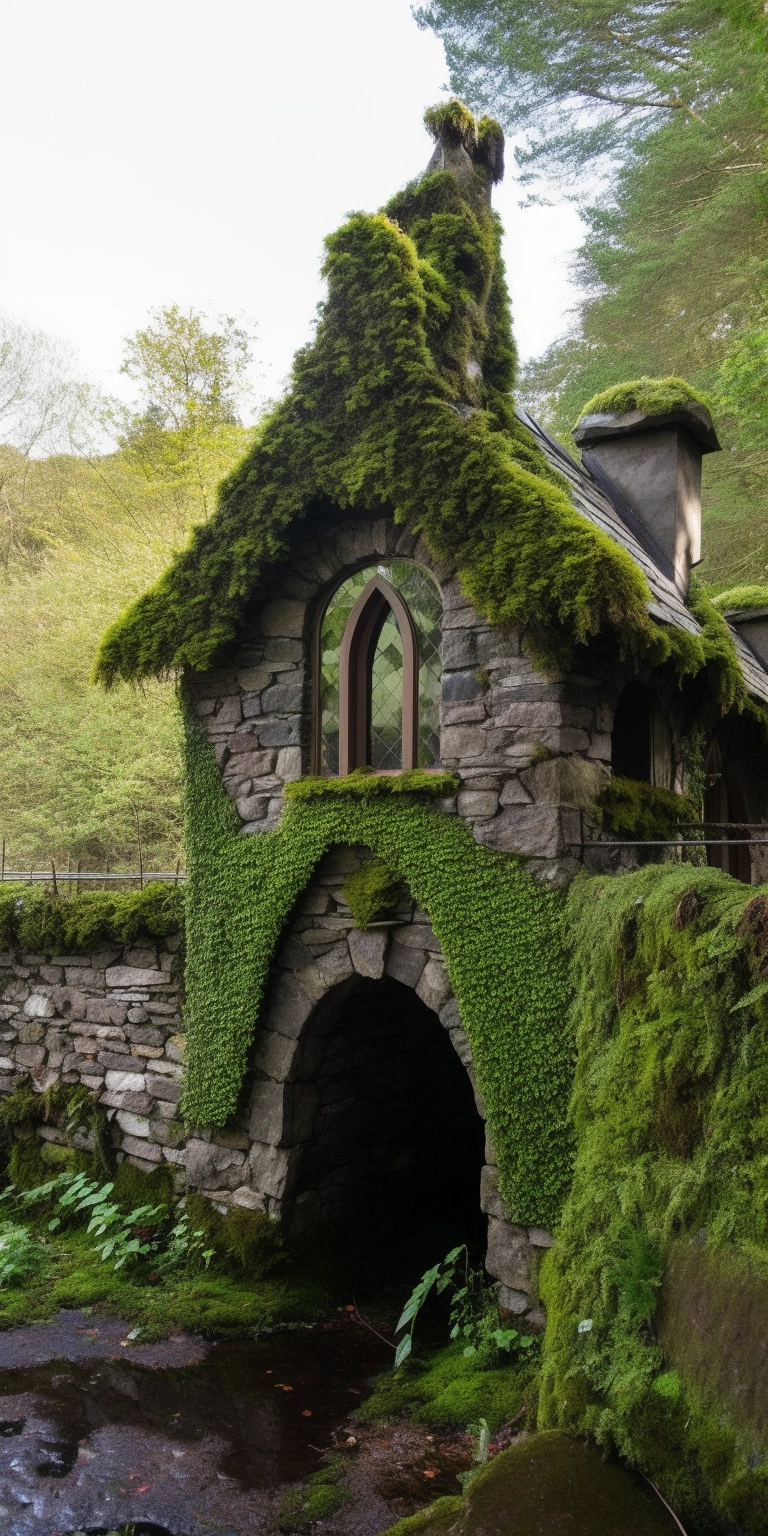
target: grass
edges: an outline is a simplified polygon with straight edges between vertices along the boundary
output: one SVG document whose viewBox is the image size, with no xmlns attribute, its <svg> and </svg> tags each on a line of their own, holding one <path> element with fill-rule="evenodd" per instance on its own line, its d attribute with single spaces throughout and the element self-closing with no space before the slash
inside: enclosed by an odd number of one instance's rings
<svg viewBox="0 0 768 1536">
<path fill-rule="evenodd" d="M 426 1356 L 414 1358 L 396 1372 L 386 1373 L 377 1379 L 372 1393 L 359 1408 L 357 1416 L 364 1422 L 406 1416 L 420 1422 L 465 1429 L 471 1423 L 485 1417 L 492 1434 L 524 1410 L 535 1422 L 537 1391 L 535 1366 L 508 1364 L 490 1368 L 464 1358 L 462 1343 L 455 1343 Z"/>
<path fill-rule="evenodd" d="M 172 682 L 107 693 L 91 685 L 90 676 L 100 636 L 126 605 L 160 574 L 206 509 L 185 481 L 147 477 L 123 452 L 92 461 L 73 457 L 33 461 L 27 470 L 24 514 L 42 534 L 34 551 L 14 557 L 0 575 L 0 835 L 6 839 L 6 869 L 66 867 L 68 859 L 90 869 L 138 868 L 136 811 L 140 820 L 145 868 L 173 868 L 181 852 L 181 759 L 179 722 Z M 251 437 L 247 430 L 222 428 L 220 448 L 206 465 L 206 505 L 218 479 L 236 463 Z"/>
<path fill-rule="evenodd" d="M 214 1270 L 166 1275 L 160 1283 L 150 1283 L 147 1271 L 117 1272 L 93 1252 L 93 1238 L 82 1231 L 67 1231 L 48 1240 L 45 1269 L 22 1287 L 0 1290 L 0 1329 L 47 1320 L 59 1310 L 98 1306 L 141 1328 L 143 1339 L 159 1338 L 181 1329 L 207 1335 L 241 1335 L 279 1322 L 312 1321 L 328 1313 L 335 1301 L 331 1278 L 325 1271 L 313 1272 L 308 1263 L 299 1262 L 282 1272 L 254 1282 Z"/>
</svg>

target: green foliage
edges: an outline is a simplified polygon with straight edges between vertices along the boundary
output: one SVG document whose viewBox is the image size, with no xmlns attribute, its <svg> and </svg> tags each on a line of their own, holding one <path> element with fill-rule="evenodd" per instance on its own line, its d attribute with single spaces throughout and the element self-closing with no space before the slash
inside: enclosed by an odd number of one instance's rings
<svg viewBox="0 0 768 1536">
<path fill-rule="evenodd" d="M 6 564 L 0 618 L 0 835 L 6 839 L 5 869 L 66 868 L 68 860 L 89 869 L 138 868 L 136 810 L 139 816 L 145 869 L 173 869 L 181 851 L 181 753 L 173 688 L 157 682 L 107 695 L 89 685 L 90 672 L 99 637 L 129 602 L 155 580 L 188 536 L 190 526 L 210 515 L 218 481 L 232 469 L 252 440 L 252 431 L 198 413 L 193 428 L 164 426 L 144 413 L 141 428 L 131 427 L 124 450 L 99 457 L 72 453 L 28 459 L 12 448 L 0 446 L 3 510 L 0 514 L 0 565 Z"/>
<path fill-rule="evenodd" d="M 747 611 L 768 608 L 768 584 L 760 583 L 727 588 L 712 597 L 712 602 L 716 608 L 724 612 L 732 610 L 742 610 Z"/>
<path fill-rule="evenodd" d="M 420 533 L 435 556 L 455 562 L 462 589 L 491 624 L 524 626 L 540 661 L 565 664 L 577 644 L 607 628 L 639 652 L 662 660 L 671 654 L 667 631 L 650 621 L 646 580 L 628 554 L 580 515 L 513 413 L 510 399 L 515 363 L 499 244 L 501 233 L 485 199 L 486 169 L 478 166 L 475 185 L 466 189 L 450 171 L 435 172 L 406 188 L 378 215 L 356 214 L 325 243 L 328 293 L 314 341 L 295 358 L 292 390 L 265 423 L 251 452 L 221 487 L 218 509 L 159 580 L 105 633 L 95 673 L 108 688 L 119 680 L 165 675 L 180 667 L 205 672 L 240 631 L 252 596 L 289 552 L 291 528 L 318 500 L 345 508 L 394 510 L 395 519 Z M 462 109 L 455 102 L 444 109 L 461 134 L 468 133 Z M 490 147 L 494 125 L 477 126 L 478 142 Z"/>
<path fill-rule="evenodd" d="M 113 1191 L 112 1181 L 103 1184 L 82 1171 L 78 1173 L 65 1172 L 32 1189 L 15 1190 L 13 1186 L 6 1188 L 0 1198 L 24 1212 L 41 1205 L 56 1212 L 48 1223 L 47 1231 L 54 1232 L 66 1217 L 86 1214 L 88 1218 L 87 1232 L 105 1240 L 96 1245 L 103 1263 L 111 1257 L 115 1269 L 159 1253 L 162 1247 L 160 1228 L 168 1213 L 165 1207 L 143 1205 L 127 1212 L 109 1198 Z"/>
<path fill-rule="evenodd" d="M 353 795 L 365 799 L 382 798 L 390 795 L 417 794 L 440 798 L 454 795 L 459 786 L 459 778 L 450 772 L 438 772 L 421 769 L 411 769 L 395 774 L 376 774 L 371 768 L 359 768 L 348 776 L 328 778 L 308 776 L 285 785 L 285 796 L 288 801 L 306 800 L 339 795 L 346 797 Z"/>
<path fill-rule="evenodd" d="M 348 1491 L 340 1485 L 346 1467 L 341 1457 L 331 1455 L 325 1459 L 323 1465 L 300 1486 L 288 1490 L 282 1498 L 278 1520 L 278 1531 L 286 1533 L 303 1533 L 311 1530 L 316 1522 L 326 1519 L 339 1512 L 351 1500 Z"/>
<path fill-rule="evenodd" d="M 63 1172 L 34 1187 L 7 1186 L 0 1199 L 25 1215 L 38 1208 L 50 1216 L 45 1229 L 48 1235 L 54 1233 L 63 1225 L 78 1224 L 77 1217 L 87 1220 L 87 1232 L 99 1239 L 94 1249 L 104 1264 L 110 1259 L 115 1272 L 150 1259 L 156 1273 L 166 1273 L 183 1266 L 192 1269 L 209 1265 L 214 1250 L 205 1248 L 203 1231 L 195 1228 L 181 1202 L 172 1216 L 172 1202 L 131 1204 L 122 1204 L 116 1194 L 113 1180 L 104 1183 L 83 1170 Z M 11 1244 L 19 1245 L 15 1236 Z"/>
<path fill-rule="evenodd" d="M 13 1184 L 22 1189 L 31 1188 L 43 1181 L 52 1162 L 58 1158 L 73 1168 L 84 1159 L 104 1174 L 110 1172 L 112 1157 L 106 1113 L 95 1094 L 81 1085 L 58 1081 L 42 1092 L 36 1092 L 25 1082 L 20 1083 L 9 1096 L 0 1101 L 0 1132 L 17 1137 L 10 1151 L 9 1174 Z M 50 1143 L 40 1146 L 34 1133 L 40 1124 L 53 1124 L 69 1137 L 79 1130 L 93 1133 L 93 1153 L 89 1155 Z"/>
<path fill-rule="evenodd" d="M 453 1249 L 442 1261 L 424 1273 L 406 1302 L 395 1329 L 396 1334 L 404 1330 L 396 1348 L 394 1369 L 398 1370 L 411 1355 L 416 1319 L 434 1291 L 437 1296 L 448 1291 L 450 1296 L 449 1333 L 451 1340 L 463 1340 L 463 1358 L 477 1357 L 477 1363 L 488 1366 L 497 1364 L 500 1356 L 519 1358 L 526 1354 L 537 1341 L 533 1335 L 521 1334 L 518 1329 L 499 1328 L 498 1305 L 494 1289 L 488 1286 L 483 1270 L 470 1267 L 468 1249 L 463 1245 Z"/>
<path fill-rule="evenodd" d="M 46 1266 L 46 1252 L 39 1240 L 35 1239 L 26 1227 L 2 1221 L 0 1225 L 0 1289 L 21 1285 L 32 1275 L 40 1273 Z"/>
<path fill-rule="evenodd" d="M 459 1342 L 423 1357 L 412 1356 L 396 1374 L 389 1373 L 377 1379 L 372 1395 L 363 1402 L 356 1416 L 366 1422 L 407 1415 L 422 1423 L 443 1424 L 463 1429 L 470 1423 L 484 1416 L 492 1433 L 517 1416 L 526 1405 L 535 1414 L 536 1392 L 536 1367 L 532 1361 L 521 1359 L 515 1363 L 491 1364 L 479 1355 L 467 1356 L 463 1343 Z"/>
<path fill-rule="evenodd" d="M 294 906 L 324 854 L 338 844 L 365 845 L 406 881 L 415 900 L 427 911 L 442 949 L 467 1033 L 502 1174 L 505 1197 L 518 1218 L 547 1225 L 557 1216 L 569 1176 L 570 1148 L 564 1120 L 572 1068 L 572 1046 L 567 1019 L 568 976 L 560 894 L 543 887 L 517 860 L 479 847 L 462 819 L 446 815 L 408 794 L 377 796 L 332 793 L 308 800 L 292 798 L 276 831 L 244 838 L 236 812 L 222 787 L 212 748 L 191 711 L 186 712 L 189 800 L 194 809 L 188 832 L 186 1015 L 189 1051 L 182 1113 L 193 1124 L 224 1125 L 236 1109 L 277 943 Z"/>
<path fill-rule="evenodd" d="M 202 420 L 212 424 L 235 424 L 251 358 L 251 347 L 248 332 L 229 317 L 219 317 L 218 330 L 206 329 L 206 316 L 192 308 L 185 312 L 175 304 L 151 311 L 149 324 L 126 340 L 121 372 L 139 384 L 144 395 L 142 422 L 149 416 L 162 427 L 169 424 L 178 432 Z"/>
<path fill-rule="evenodd" d="M 283 1252 L 279 1224 L 260 1211 L 252 1211 L 242 1207 L 231 1207 L 224 1216 L 201 1193 L 193 1192 L 186 1197 L 185 1208 L 191 1226 L 203 1232 L 206 1243 L 230 1272 L 247 1275 L 252 1281 L 263 1278 L 278 1266 Z"/>
<path fill-rule="evenodd" d="M 718 70 L 717 50 L 724 52 L 733 71 L 733 53 L 753 46 L 759 54 L 763 49 L 760 0 L 682 0 L 649 8 L 639 0 L 574 0 L 555 14 L 544 0 L 502 0 L 490 7 L 485 0 L 427 0 L 416 14 L 422 25 L 432 27 L 445 43 L 452 87 L 471 101 L 493 104 L 508 129 L 527 129 L 528 146 L 517 158 L 557 176 L 572 178 L 601 157 L 624 158 L 633 147 L 667 120 L 679 119 L 681 133 L 699 121 L 725 71 Z"/>
<path fill-rule="evenodd" d="M 141 1265 L 116 1271 L 102 1261 L 84 1227 L 63 1226 L 47 1237 L 48 1269 L 30 1277 L 24 1287 L 0 1292 L 0 1328 L 53 1317 L 62 1308 L 85 1308 L 98 1306 L 140 1328 L 142 1339 L 161 1337 L 183 1330 L 213 1338 L 225 1336 L 238 1337 L 277 1323 L 315 1321 L 325 1316 L 338 1299 L 314 1270 L 292 1269 L 274 1279 L 239 1278 L 218 1268 L 205 1270 L 198 1259 L 162 1273 L 162 1284 L 147 1283 L 159 1267 L 153 1260 L 148 1271 Z"/>
<path fill-rule="evenodd" d="M 732 1253 L 753 1271 L 768 1266 L 768 1170 L 764 1156 L 768 1094 L 768 988 L 763 984 L 768 952 L 768 897 L 715 871 L 666 864 L 621 877 L 579 878 L 570 889 L 568 912 L 574 936 L 575 1023 L 578 1053 L 571 1112 L 576 1145 L 574 1176 L 553 1250 L 542 1267 L 541 1292 L 547 1308 L 541 1422 L 595 1435 L 653 1478 L 685 1519 L 704 1529 L 725 1530 L 727 1491 L 745 1472 L 749 1444 L 723 1392 L 711 1395 L 681 1349 L 674 1350 L 657 1323 L 660 1286 L 679 1244 L 693 1236 L 705 1247 L 693 1270 L 701 1275 L 709 1254 Z M 691 1297 L 685 1317 L 697 1315 Z M 669 1364 L 679 1371 L 679 1388 Z"/>
<path fill-rule="evenodd" d="M 393 918 L 406 893 L 406 887 L 401 877 L 382 860 L 373 858 L 366 861 L 361 868 L 349 877 L 344 887 L 344 898 L 349 907 L 358 929 L 365 930 L 374 922 Z"/>
<path fill-rule="evenodd" d="M 582 408 L 580 413 L 582 417 L 594 414 L 621 414 L 638 410 L 649 417 L 665 415 L 691 403 L 698 403 L 711 410 L 711 403 L 707 396 L 696 390 L 684 380 L 673 376 L 663 378 L 652 378 L 646 377 L 615 385 L 594 395 Z"/>
<path fill-rule="evenodd" d="M 78 895 L 56 896 L 46 888 L 11 883 L 0 887 L 0 947 L 53 954 L 86 953 L 101 945 L 130 943 L 140 937 L 162 938 L 179 931 L 183 924 L 184 899 L 183 888 L 161 882 L 151 882 L 142 889 L 119 893 L 85 892 Z"/>
<path fill-rule="evenodd" d="M 595 809 L 596 820 L 601 827 L 617 836 L 643 840 L 647 839 L 670 840 L 678 837 L 681 824 L 694 823 L 700 820 L 696 804 L 691 798 L 636 780 L 615 776 L 598 794 Z"/>
</svg>

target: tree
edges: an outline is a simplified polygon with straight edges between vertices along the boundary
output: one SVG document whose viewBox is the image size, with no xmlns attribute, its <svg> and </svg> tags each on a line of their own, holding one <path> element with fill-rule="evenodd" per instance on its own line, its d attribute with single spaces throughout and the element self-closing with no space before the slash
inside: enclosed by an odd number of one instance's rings
<svg viewBox="0 0 768 1536">
<path fill-rule="evenodd" d="M 144 407 L 158 426 L 180 431 L 200 416 L 218 425 L 240 425 L 239 411 L 249 396 L 248 372 L 252 359 L 250 332 L 229 316 L 218 317 L 219 330 L 205 330 L 205 314 L 190 308 L 185 313 L 176 305 L 151 311 L 151 324 L 126 340 L 121 372 L 140 384 L 144 398 Z"/>
<path fill-rule="evenodd" d="M 436 31 L 445 44 L 453 87 L 473 105 L 492 109 L 509 130 L 527 130 L 531 140 L 517 155 L 523 164 L 570 174 L 599 158 L 622 156 L 651 131 L 672 118 L 696 123 L 716 95 L 727 88 L 732 57 L 747 48 L 764 55 L 766 35 L 761 0 L 623 0 L 467 0 L 430 0 L 416 13 L 419 23 Z"/>
<path fill-rule="evenodd" d="M 30 465 L 43 456 L 70 451 L 87 436 L 94 415 L 94 393 L 75 373 L 76 351 L 65 343 L 0 312 L 0 563 L 7 575 L 12 558 L 37 554 L 55 537 L 55 528 L 29 497 Z"/>
<path fill-rule="evenodd" d="M 135 470 L 153 496 L 172 507 L 184 524 L 206 518 L 212 509 L 216 485 L 240 448 L 244 452 L 251 435 L 241 425 L 240 414 L 251 402 L 249 372 L 252 362 L 252 338 L 248 329 L 230 317 L 219 317 L 215 328 L 207 328 L 204 313 L 173 305 L 152 312 L 149 325 L 126 340 L 121 371 L 140 385 L 141 398 L 133 410 L 115 408 L 119 437 L 127 463 Z"/>
</svg>

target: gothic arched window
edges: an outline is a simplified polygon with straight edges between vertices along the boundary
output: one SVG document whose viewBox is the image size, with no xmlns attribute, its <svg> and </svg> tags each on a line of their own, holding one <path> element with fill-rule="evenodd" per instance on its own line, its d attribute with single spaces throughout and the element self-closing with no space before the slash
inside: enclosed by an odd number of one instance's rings
<svg viewBox="0 0 768 1536">
<path fill-rule="evenodd" d="M 346 580 L 332 596 L 323 614 L 319 639 L 319 702 L 317 768 L 326 775 L 344 774 L 366 765 L 380 771 L 439 766 L 439 709 L 441 674 L 440 653 L 442 606 L 439 589 L 429 572 L 409 561 L 396 561 L 363 569 Z"/>
</svg>

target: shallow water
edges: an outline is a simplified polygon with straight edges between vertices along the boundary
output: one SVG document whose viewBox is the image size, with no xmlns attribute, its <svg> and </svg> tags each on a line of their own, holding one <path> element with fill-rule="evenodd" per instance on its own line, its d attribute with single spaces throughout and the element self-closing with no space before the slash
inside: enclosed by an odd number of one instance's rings
<svg viewBox="0 0 768 1536">
<path fill-rule="evenodd" d="M 125 1328 L 115 1320 L 67 1314 L 52 1331 L 43 1326 L 0 1334 L 0 1521 L 7 1536 L 42 1536 L 143 1518 L 182 1536 L 269 1531 L 278 1488 L 314 1472 L 364 1393 L 367 1380 L 389 1362 L 392 1353 L 371 1332 L 352 1323 L 277 1333 L 263 1338 L 206 1344 L 179 1338 L 157 1346 L 125 1341 Z"/>
<path fill-rule="evenodd" d="M 470 1446 L 459 1433 L 430 1434 L 428 1427 L 409 1423 L 359 1427 L 351 1420 L 372 1376 L 392 1363 L 391 1349 L 346 1313 L 336 1323 L 213 1344 L 184 1335 L 154 1345 L 128 1339 L 119 1319 L 61 1313 L 54 1323 L 0 1333 L 0 1530 L 3 1536 L 71 1536 L 75 1532 L 106 1533 L 134 1521 L 137 1536 L 276 1536 L 282 1492 L 321 1467 L 324 1452 L 337 1447 L 345 1457 L 351 1501 L 343 1511 L 313 1527 L 318 1536 L 378 1536 L 388 1525 L 441 1495 L 458 1493 L 456 1474 L 469 1465 Z M 605 1468 L 597 1454 L 568 1441 L 553 1464 L 537 1466 L 539 1436 L 523 1452 L 493 1511 L 468 1510 L 475 1530 L 524 1536 L 564 1529 L 591 1536 L 638 1531 L 638 1536 L 670 1536 L 675 1524 L 654 1497 L 619 1467 Z"/>
</svg>

